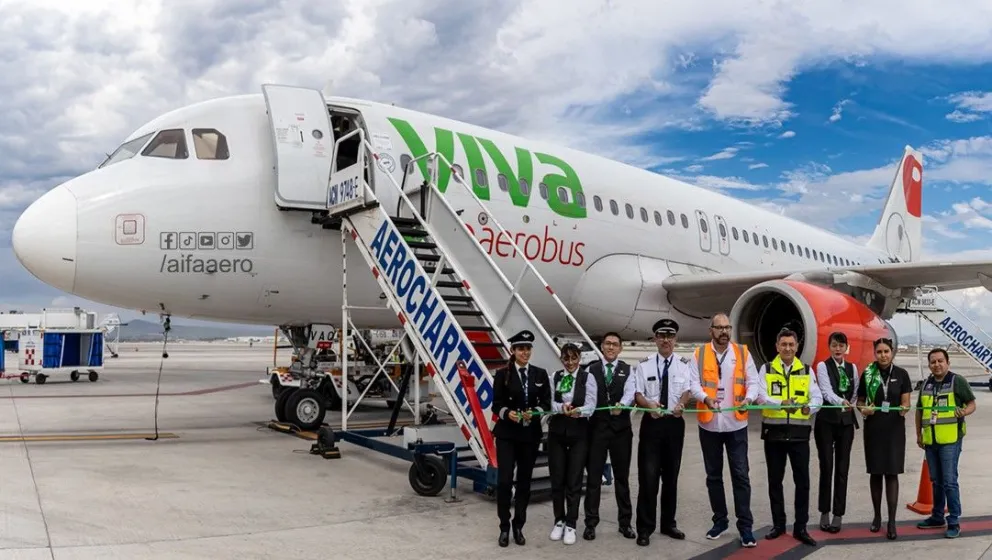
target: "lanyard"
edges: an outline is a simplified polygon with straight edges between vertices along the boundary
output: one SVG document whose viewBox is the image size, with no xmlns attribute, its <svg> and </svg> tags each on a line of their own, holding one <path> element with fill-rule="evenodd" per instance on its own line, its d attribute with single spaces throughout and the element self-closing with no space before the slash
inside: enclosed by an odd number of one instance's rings
<svg viewBox="0 0 992 560">
<path fill-rule="evenodd" d="M 727 357 L 727 356 L 730 351 L 729 345 L 728 347 L 724 352 L 722 356 L 717 358 L 718 368 L 718 378 L 722 379 L 722 365 Z"/>
</svg>

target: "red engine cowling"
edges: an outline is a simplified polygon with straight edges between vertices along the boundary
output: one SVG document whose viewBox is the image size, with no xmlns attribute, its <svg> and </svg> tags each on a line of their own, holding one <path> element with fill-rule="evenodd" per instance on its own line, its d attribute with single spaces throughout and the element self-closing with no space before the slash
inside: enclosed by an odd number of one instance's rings
<svg viewBox="0 0 992 560">
<path fill-rule="evenodd" d="M 873 341 L 879 338 L 890 338 L 898 345 L 894 329 L 866 306 L 850 296 L 821 285 L 789 280 L 773 280 L 756 285 L 742 294 L 733 307 L 730 318 L 735 340 L 748 346 L 754 357 L 756 367 L 774 358 L 777 352 L 775 348 L 778 332 L 785 327 L 797 332 L 800 338 L 797 357 L 812 367 L 829 356 L 829 335 L 838 330 L 847 336 L 849 344 L 847 359 L 862 369 L 874 359 Z"/>
</svg>

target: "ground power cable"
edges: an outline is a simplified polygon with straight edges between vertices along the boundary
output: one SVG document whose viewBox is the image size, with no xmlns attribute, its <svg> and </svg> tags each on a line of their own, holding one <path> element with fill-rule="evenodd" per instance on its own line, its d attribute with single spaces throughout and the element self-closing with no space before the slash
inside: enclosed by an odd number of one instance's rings
<svg viewBox="0 0 992 560">
<path fill-rule="evenodd" d="M 163 332 L 164 336 L 156 387 L 154 411 L 154 437 L 150 438 L 144 438 L 148 441 L 156 441 L 159 439 L 158 416 L 160 397 L 160 391 L 162 374 L 164 366 L 164 361 L 168 358 L 167 347 L 169 331 L 171 330 L 171 317 L 165 316 L 163 323 Z"/>
</svg>

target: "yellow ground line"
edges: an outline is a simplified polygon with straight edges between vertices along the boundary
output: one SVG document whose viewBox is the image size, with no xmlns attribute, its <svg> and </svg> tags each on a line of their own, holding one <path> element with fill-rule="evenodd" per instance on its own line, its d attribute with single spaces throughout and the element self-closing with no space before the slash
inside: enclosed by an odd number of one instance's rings
<svg viewBox="0 0 992 560">
<path fill-rule="evenodd" d="M 155 433 L 129 433 L 125 434 L 102 434 L 48 435 L 6 436 L 0 436 L 0 443 L 11 442 L 55 442 L 88 441 L 128 440 L 143 439 L 150 439 L 155 437 Z M 179 436 L 173 433 L 165 433 L 161 432 L 157 435 L 159 439 L 178 439 Z"/>
</svg>

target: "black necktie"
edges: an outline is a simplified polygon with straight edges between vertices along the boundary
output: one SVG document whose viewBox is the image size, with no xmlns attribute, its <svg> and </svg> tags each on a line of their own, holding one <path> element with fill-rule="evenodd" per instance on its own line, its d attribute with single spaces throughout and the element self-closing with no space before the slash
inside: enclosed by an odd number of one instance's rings
<svg viewBox="0 0 992 560">
<path fill-rule="evenodd" d="M 671 357 L 666 358 L 664 368 L 662 375 L 662 385 L 660 399 L 660 403 L 662 407 L 668 407 L 668 389 L 669 385 L 668 380 L 668 376 L 669 368 Z"/>
<path fill-rule="evenodd" d="M 519 371 L 524 392 L 525 402 L 525 407 L 528 400 L 528 386 L 526 368 L 522 366 Z"/>
</svg>

